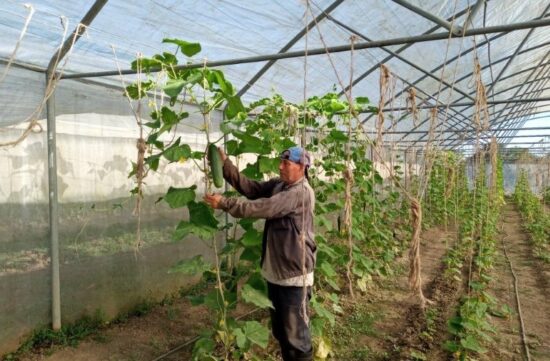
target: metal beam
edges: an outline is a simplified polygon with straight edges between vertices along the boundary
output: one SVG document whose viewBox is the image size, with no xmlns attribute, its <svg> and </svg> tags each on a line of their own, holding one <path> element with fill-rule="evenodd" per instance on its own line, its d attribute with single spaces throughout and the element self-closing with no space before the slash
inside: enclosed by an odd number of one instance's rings
<svg viewBox="0 0 550 361">
<path fill-rule="evenodd" d="M 370 68 L 358 77 L 353 80 L 352 84 L 347 86 L 344 90 L 340 91 L 339 96 L 341 96 L 345 92 L 349 90 L 350 86 L 354 86 L 365 78 L 373 72 L 378 69 L 380 65 L 385 63 L 392 59 L 394 55 L 391 55 L 386 57 L 376 64 Z M 454 18 L 462 15 L 467 12 L 468 8 L 463 10 L 448 18 L 448 20 L 452 20 Z M 407 44 L 394 51 L 398 54 L 402 52 L 414 44 Z M 427 30 L 423 35 L 429 34 L 439 29 L 441 26 L 436 26 Z"/>
<path fill-rule="evenodd" d="M 443 27 L 452 32 L 456 35 L 460 35 L 461 33 L 459 27 L 454 26 L 452 23 L 423 9 L 407 2 L 403 0 L 392 0 L 393 2 L 398 4 L 403 7 L 404 7 L 413 12 Z"/>
<path fill-rule="evenodd" d="M 544 101 L 550 101 L 550 96 L 548 97 L 535 98 L 525 99 L 503 100 L 487 101 L 487 105 L 507 104 L 520 103 L 530 103 Z M 441 104 L 433 105 L 429 105 L 417 106 L 418 109 L 447 108 L 445 107 L 456 107 L 473 106 L 476 104 L 473 102 L 463 102 L 459 103 Z M 395 107 L 391 108 L 385 108 L 382 110 L 383 112 L 390 111 L 401 111 L 410 109 L 410 107 Z M 366 113 L 369 111 L 364 111 L 362 112 Z M 544 79 L 549 79 L 548 77 Z"/>
<path fill-rule="evenodd" d="M 485 0 L 478 0 L 471 11 L 468 14 L 462 26 L 463 31 L 468 29 L 471 24 L 473 27 L 473 20 L 475 17 L 477 13 L 481 8 L 483 5 L 487 5 Z"/>
<path fill-rule="evenodd" d="M 225 60 L 182 65 L 174 67 L 175 70 L 198 68 L 205 67 L 214 67 L 267 61 L 302 57 L 306 55 L 310 56 L 321 55 L 328 53 L 346 52 L 351 50 L 351 45 L 347 44 L 345 45 L 296 51 L 278 54 L 272 54 Z M 355 50 L 359 50 L 387 46 L 441 40 L 447 40 L 451 37 L 459 37 L 451 33 L 443 32 L 445 33 L 438 33 L 389 39 L 378 41 L 358 43 L 353 46 Z M 550 17 L 518 23 L 501 25 L 475 29 L 471 29 L 465 32 L 463 36 L 468 37 L 485 34 L 502 33 L 518 30 L 550 26 Z M 65 74 L 61 77 L 68 79 L 73 78 L 111 76 L 115 76 L 121 74 L 137 74 L 134 69 L 108 71 L 83 73 L 75 74 Z M 162 69 L 151 69 L 151 72 L 157 72 Z"/>
<path fill-rule="evenodd" d="M 46 103 L 47 123 L 48 159 L 49 201 L 50 248 L 51 266 L 52 285 L 51 283 L 52 303 L 52 326 L 53 330 L 59 330 L 61 327 L 61 311 L 59 263 L 59 239 L 58 230 L 59 214 L 57 180 L 57 162 L 56 139 L 56 118 L 55 113 L 54 86 L 53 82 L 57 65 L 80 38 L 86 28 L 93 20 L 107 2 L 107 0 L 96 0 L 72 34 L 52 57 L 46 70 L 46 91 L 52 92 L 46 95 L 47 99 Z"/>
<path fill-rule="evenodd" d="M 285 53 L 305 35 L 309 30 L 315 26 L 327 16 L 331 12 L 341 4 L 342 4 L 344 0 L 336 0 L 312 21 L 303 29 L 298 33 L 284 46 L 280 49 L 278 53 Z M 247 92 L 253 85 L 276 61 L 275 59 L 268 61 L 239 91 L 236 95 L 241 96 Z"/>
<path fill-rule="evenodd" d="M 484 132 L 499 131 L 522 131 L 545 130 L 550 130 L 550 123 L 548 127 L 540 127 L 518 128 L 509 128 L 489 129 Z M 383 135 L 390 134 L 424 134 L 429 132 L 427 129 L 422 131 L 387 131 L 383 133 Z M 468 130 L 446 130 L 439 133 L 464 133 L 468 132 Z M 549 118 L 547 117 L 542 117 L 539 119 L 545 118 Z"/>
<path fill-rule="evenodd" d="M 386 52 L 394 57 L 435 80 L 442 83 L 447 86 L 451 88 L 451 84 L 440 78 L 436 76 L 419 66 L 414 63 L 403 57 L 397 53 L 384 47 L 379 48 Z M 329 15 L 329 19 L 341 27 L 354 34 L 362 38 L 367 41 L 374 41 L 365 35 L 330 16 Z M 462 90 L 455 87 L 454 90 L 464 96 L 468 98 L 474 100 L 471 96 Z"/>
</svg>

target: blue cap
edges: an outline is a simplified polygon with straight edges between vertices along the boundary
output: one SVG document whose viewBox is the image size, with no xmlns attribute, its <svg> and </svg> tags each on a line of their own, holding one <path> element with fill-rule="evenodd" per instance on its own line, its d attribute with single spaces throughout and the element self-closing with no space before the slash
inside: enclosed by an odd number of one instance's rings
<svg viewBox="0 0 550 361">
<path fill-rule="evenodd" d="M 309 153 L 304 149 L 300 147 L 296 146 L 288 149 L 282 152 L 280 158 L 289 160 L 295 163 L 302 164 L 306 166 L 310 166 L 311 160 Z"/>
</svg>

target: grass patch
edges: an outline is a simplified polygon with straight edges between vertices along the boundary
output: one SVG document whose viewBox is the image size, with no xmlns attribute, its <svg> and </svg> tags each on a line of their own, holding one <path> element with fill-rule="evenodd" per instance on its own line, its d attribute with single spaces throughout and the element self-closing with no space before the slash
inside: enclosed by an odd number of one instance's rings
<svg viewBox="0 0 550 361">
<path fill-rule="evenodd" d="M 380 314 L 374 313 L 370 311 L 365 303 L 360 300 L 356 300 L 335 324 L 335 325 L 327 330 L 327 335 L 332 345 L 332 359 L 341 361 L 364 360 L 380 360 L 383 355 L 364 344 L 365 336 L 376 337 L 381 337 L 374 327 L 374 323 L 382 318 Z"/>
<path fill-rule="evenodd" d="M 75 347 L 85 338 L 91 335 L 96 335 L 100 330 L 104 328 L 106 324 L 104 314 L 99 310 L 92 316 L 87 315 L 73 323 L 62 326 L 60 330 L 56 331 L 46 327 L 35 330 L 31 335 L 20 347 L 16 352 L 5 355 L 3 361 L 17 361 L 22 354 L 30 352 L 37 352 L 49 350 L 56 346 L 67 347 L 65 346 Z"/>
</svg>

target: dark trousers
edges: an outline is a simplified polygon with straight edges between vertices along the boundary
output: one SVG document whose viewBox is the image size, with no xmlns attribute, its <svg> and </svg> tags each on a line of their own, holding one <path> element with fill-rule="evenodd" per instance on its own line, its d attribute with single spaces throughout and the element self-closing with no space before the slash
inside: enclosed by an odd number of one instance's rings
<svg viewBox="0 0 550 361">
<path fill-rule="evenodd" d="M 309 320 L 307 314 L 307 305 L 311 297 L 311 287 L 307 287 L 306 310 L 302 310 L 303 291 L 303 287 L 289 287 L 276 285 L 268 282 L 268 296 L 272 303 L 275 309 L 270 309 L 271 315 L 272 331 L 274 336 L 280 344 L 282 355 L 284 361 L 311 361 L 313 358 L 313 351 L 309 326 Z"/>
</svg>

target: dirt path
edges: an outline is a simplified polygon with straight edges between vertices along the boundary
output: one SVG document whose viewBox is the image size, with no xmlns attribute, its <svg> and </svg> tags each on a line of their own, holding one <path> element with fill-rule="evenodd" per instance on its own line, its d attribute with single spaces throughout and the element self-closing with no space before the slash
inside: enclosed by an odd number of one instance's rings
<svg viewBox="0 0 550 361">
<path fill-rule="evenodd" d="M 522 219 L 514 204 L 507 204 L 504 208 L 501 223 L 501 240 L 493 273 L 492 287 L 490 293 L 496 298 L 498 303 L 507 305 L 515 312 L 507 318 L 494 317 L 492 321 L 497 330 L 495 338 L 496 344 L 489 353 L 483 356 L 482 360 L 498 360 L 507 361 L 525 359 L 520 333 L 520 324 L 517 313 L 516 297 L 514 291 L 514 280 L 504 253 L 503 246 L 505 247 L 517 279 L 519 297 L 531 360 L 536 361 L 550 360 L 550 266 L 535 258 L 532 252 L 529 236 L 522 227 Z"/>
<path fill-rule="evenodd" d="M 418 343 L 426 344 L 420 335 L 422 331 L 418 325 L 425 322 L 425 318 L 419 307 L 419 299 L 411 293 L 408 283 L 408 258 L 405 256 L 395 266 L 402 269 L 398 275 L 382 279 L 380 283 L 352 305 L 346 309 L 345 315 L 355 314 L 350 320 L 344 319 L 338 321 L 350 328 L 359 328 L 363 331 L 354 337 L 351 346 L 348 341 L 340 345 L 335 358 L 329 360 L 343 360 L 382 361 L 409 360 L 417 350 Z M 456 237 L 454 229 L 446 230 L 442 227 L 434 227 L 423 232 L 421 238 L 422 277 L 424 294 L 429 298 L 435 297 L 439 299 L 444 292 L 439 280 L 443 266 L 443 257 Z M 366 323 L 373 323 L 368 326 L 354 324 L 357 318 L 358 309 Z"/>
</svg>

